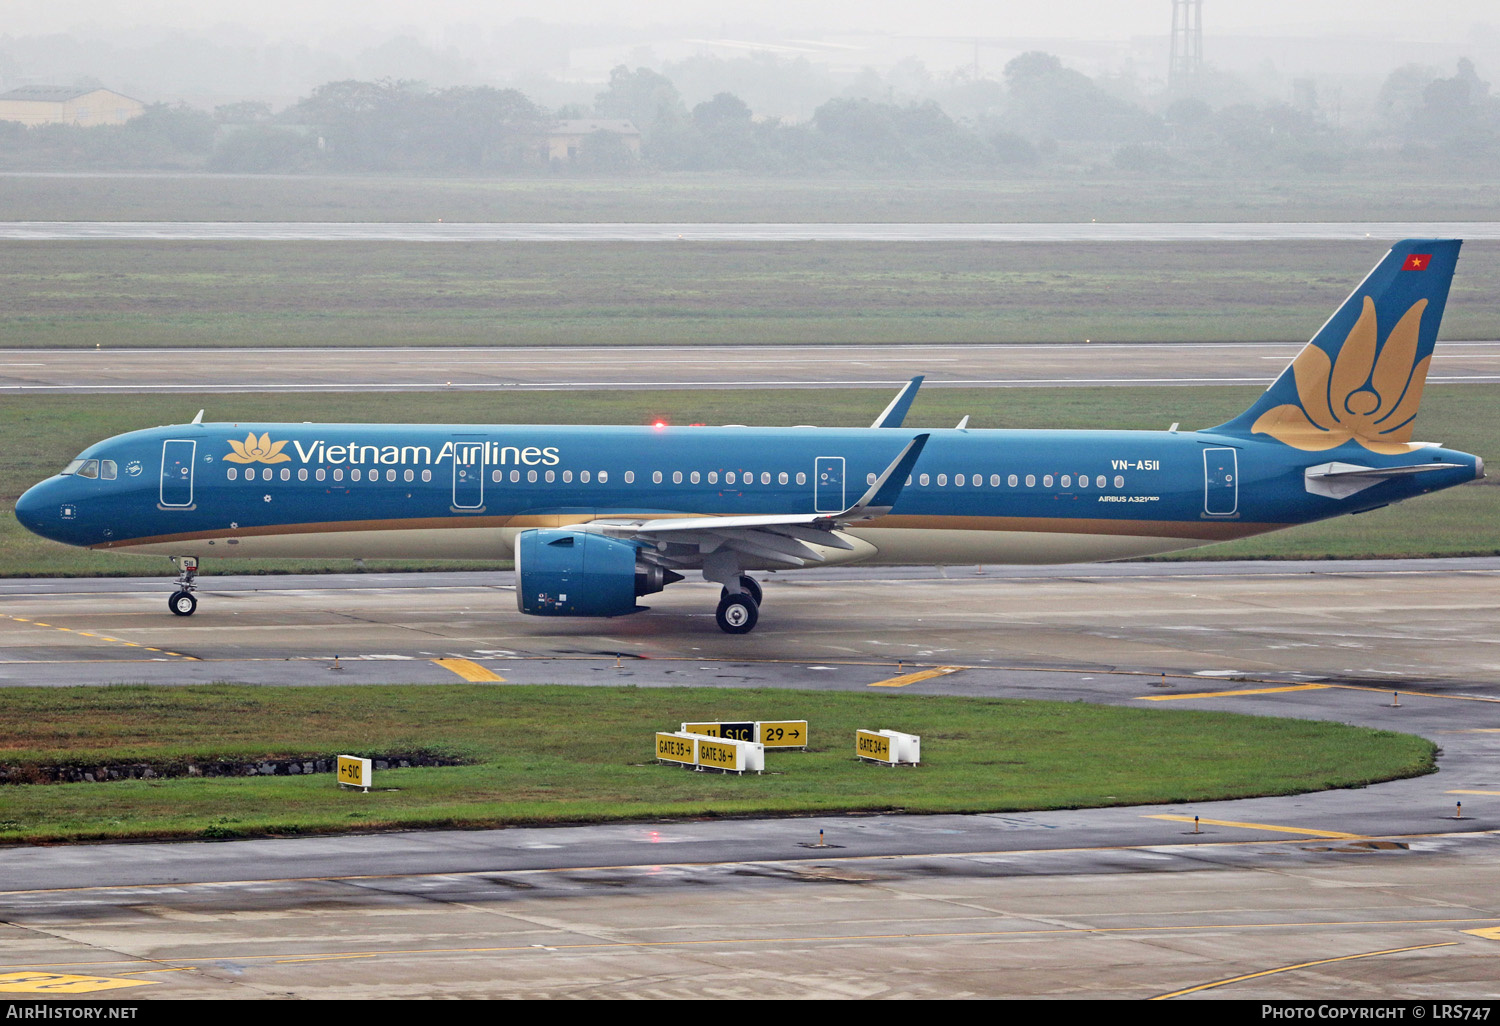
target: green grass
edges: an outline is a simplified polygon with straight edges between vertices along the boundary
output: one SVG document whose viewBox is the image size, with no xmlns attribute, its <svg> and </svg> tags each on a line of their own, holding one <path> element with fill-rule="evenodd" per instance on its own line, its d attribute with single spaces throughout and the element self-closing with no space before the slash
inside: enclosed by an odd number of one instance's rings
<svg viewBox="0 0 1500 1026">
<path fill-rule="evenodd" d="M 1325 722 L 1031 701 L 813 691 L 469 685 L 272 688 L 234 685 L 163 687 L 134 685 L 103 688 L 7 688 L 0 721 L 0 762 L 10 765 L 347 754 L 406 748 L 433 748 L 465 754 L 470 766 L 381 771 L 370 794 L 340 792 L 330 774 L 313 777 L 159 779 L 108 784 L 0 785 L 0 841 L 28 843 L 113 838 L 228 836 L 418 827 L 473 827 L 675 817 L 893 811 L 953 813 L 1192 802 L 1353 786 L 1434 771 L 1435 746 L 1421 738 Z M 687 719 L 805 719 L 810 721 L 810 752 L 768 752 L 765 776 L 695 773 L 654 764 L 652 734 Z M 858 762 L 852 754 L 856 727 L 901 729 L 921 735 L 924 765 L 895 771 Z"/>
<path fill-rule="evenodd" d="M 1386 249 L 1384 241 L 1356 243 L 1294 242 L 1106 244 L 1102 243 L 654 243 L 0 242 L 0 348 L 258 347 L 423 345 L 526 345 L 991 343 L 1069 341 L 1292 341 L 1307 339 Z M 1467 245 L 1443 327 L 1445 339 L 1494 338 L 1500 319 L 1500 242 Z"/>
<path fill-rule="evenodd" d="M 889 177 L 764 178 L 730 174 L 654 174 L 615 179 L 539 178 L 432 178 L 384 175 L 253 176 L 200 174 L 171 175 L 8 176 L 0 197 L 0 220 L 609 221 L 814 221 L 850 222 L 955 221 L 1281 221 L 1500 220 L 1500 178 L 1448 176 L 1430 160 L 1402 166 L 1355 166 L 1346 175 L 1295 174 L 1241 178 L 1124 175 L 1095 169 L 978 179 Z"/>
<path fill-rule="evenodd" d="M 171 572 L 167 559 L 74 549 L 30 535 L 9 515 L 21 490 L 57 471 L 88 444 L 111 435 L 169 421 L 184 422 L 203 407 L 209 420 L 410 422 L 640 424 L 665 416 L 675 422 L 848 425 L 865 425 L 890 399 L 887 390 L 801 390 L 515 393 L 502 397 L 484 393 L 386 393 L 373 405 L 367 395 L 342 393 L 154 395 L 88 396 L 0 396 L 0 576 L 144 575 Z M 1245 407 L 1261 390 L 1253 387 L 929 389 L 921 394 L 907 420 L 914 427 L 950 427 L 966 414 L 978 428 L 1097 428 L 1158 429 L 1175 420 L 1192 429 L 1222 422 Z M 1337 558 L 1500 554 L 1500 486 L 1482 483 L 1453 489 L 1393 507 L 1184 553 L 1183 558 Z M 1421 437 L 1500 460 L 1500 387 L 1492 385 L 1435 385 L 1428 388 L 1418 427 Z M 352 570 L 351 561 L 215 560 L 204 566 L 209 574 Z M 370 562 L 370 570 L 420 569 L 434 565 L 405 560 Z M 497 566 L 449 563 L 444 568 Z"/>
</svg>

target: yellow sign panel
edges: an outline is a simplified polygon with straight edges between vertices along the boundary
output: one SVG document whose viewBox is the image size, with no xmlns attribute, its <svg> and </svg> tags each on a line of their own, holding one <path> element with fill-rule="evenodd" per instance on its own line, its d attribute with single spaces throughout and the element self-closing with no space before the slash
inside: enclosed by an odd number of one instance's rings
<svg viewBox="0 0 1500 1026">
<path fill-rule="evenodd" d="M 766 748 L 800 748 L 809 746 L 808 722 L 804 720 L 796 721 L 762 721 L 758 723 L 759 736 L 755 739 Z"/>
<path fill-rule="evenodd" d="M 700 740 L 698 744 L 698 765 L 724 770 L 737 771 L 742 769 L 739 756 L 740 750 L 738 745 L 722 741 Z"/>
<path fill-rule="evenodd" d="M 697 764 L 697 747 L 699 743 L 696 739 L 672 733 L 660 732 L 655 734 L 656 742 L 656 759 L 690 765 Z"/>
<path fill-rule="evenodd" d="M 38 972 L 17 972 L 0 975 L 0 992 L 50 994 L 73 994 L 153 984 L 158 981 L 132 980 L 94 976 L 85 976 Z"/>
<path fill-rule="evenodd" d="M 887 736 L 872 731 L 862 730 L 856 730 L 856 754 L 862 758 L 888 762 L 892 761 L 890 745 L 892 740 Z"/>
<path fill-rule="evenodd" d="M 340 784 L 362 787 L 367 787 L 371 786 L 370 760 L 361 758 L 341 755 L 337 757 L 337 779 Z"/>
</svg>

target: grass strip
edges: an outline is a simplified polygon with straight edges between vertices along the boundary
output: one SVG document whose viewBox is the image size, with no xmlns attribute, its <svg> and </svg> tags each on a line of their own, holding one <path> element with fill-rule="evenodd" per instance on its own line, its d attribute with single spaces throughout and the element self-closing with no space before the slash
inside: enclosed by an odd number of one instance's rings
<svg viewBox="0 0 1500 1026">
<path fill-rule="evenodd" d="M 887 812 L 966 813 L 1208 801 L 1356 786 L 1434 771 L 1435 745 L 1416 737 L 1328 722 L 1041 701 L 766 689 L 456 685 L 274 688 L 234 685 L 6 689 L 0 724 L 0 762 L 13 765 L 225 758 L 236 759 L 414 749 L 464 756 L 470 765 L 381 771 L 370 794 L 340 791 L 331 775 L 148 780 L 0 786 L 0 842 L 23 843 L 139 838 L 248 836 L 410 828 L 485 827 L 691 817 Z M 690 719 L 809 719 L 812 745 L 808 752 L 769 752 L 765 775 L 735 776 L 693 772 L 654 763 L 652 734 Z M 852 732 L 860 727 L 898 729 L 922 735 L 924 764 L 916 769 L 887 769 L 856 760 Z"/>
<path fill-rule="evenodd" d="M 677 242 L 659 243 L 582 242 L 432 243 L 102 241 L 0 242 L 0 344 L 7 348 L 212 347 L 820 344 L 1216 341 L 1305 340 L 1384 253 L 1390 239 L 1351 242 L 1299 241 L 1104 243 Z M 1446 339 L 1492 338 L 1500 313 L 1500 242 L 1466 243 L 1443 326 Z"/>
</svg>

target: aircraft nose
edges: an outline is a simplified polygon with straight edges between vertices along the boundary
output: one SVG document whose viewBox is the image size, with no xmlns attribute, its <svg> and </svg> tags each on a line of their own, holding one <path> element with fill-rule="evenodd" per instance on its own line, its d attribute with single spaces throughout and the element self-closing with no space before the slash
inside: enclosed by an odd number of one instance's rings
<svg viewBox="0 0 1500 1026">
<path fill-rule="evenodd" d="M 30 531 L 45 537 L 51 537 L 46 528 L 48 521 L 56 519 L 56 502 L 49 498 L 50 482 L 42 482 L 29 489 L 18 498 L 14 509 L 17 520 Z"/>
</svg>

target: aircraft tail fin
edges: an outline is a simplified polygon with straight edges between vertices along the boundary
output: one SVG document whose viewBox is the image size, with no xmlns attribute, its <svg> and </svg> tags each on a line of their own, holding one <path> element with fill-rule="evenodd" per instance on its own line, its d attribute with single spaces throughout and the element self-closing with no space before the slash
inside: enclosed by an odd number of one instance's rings
<svg viewBox="0 0 1500 1026">
<path fill-rule="evenodd" d="M 1269 436 L 1298 449 L 1321 452 L 1354 441 L 1374 452 L 1398 453 L 1407 451 L 1459 252 L 1461 240 L 1413 239 L 1395 245 L 1250 409 L 1212 431 L 1220 433 Z"/>
</svg>

